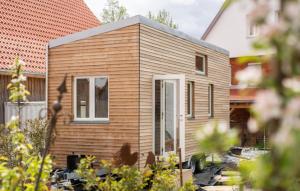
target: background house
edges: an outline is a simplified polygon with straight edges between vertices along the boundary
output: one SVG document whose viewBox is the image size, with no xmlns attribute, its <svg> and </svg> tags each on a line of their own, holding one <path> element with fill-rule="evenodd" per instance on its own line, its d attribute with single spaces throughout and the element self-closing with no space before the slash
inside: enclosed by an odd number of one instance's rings
<svg viewBox="0 0 300 191">
<path fill-rule="evenodd" d="M 261 144 L 263 134 L 258 134 L 255 136 L 248 136 L 247 123 L 250 115 L 248 109 L 253 102 L 257 88 L 255 87 L 251 87 L 243 90 L 235 78 L 235 74 L 239 71 L 248 67 L 255 67 L 263 71 L 266 76 L 270 69 L 267 64 L 255 63 L 247 63 L 243 65 L 238 63 L 238 58 L 246 56 L 260 56 L 270 54 L 270 52 L 254 51 L 251 47 L 252 42 L 262 33 L 262 29 L 253 24 L 250 19 L 255 4 L 250 0 L 241 0 L 234 3 L 225 9 L 224 5 L 217 14 L 201 38 L 210 43 L 212 43 L 229 50 L 230 54 L 231 72 L 231 90 L 230 101 L 231 113 L 230 118 L 232 127 L 241 127 L 241 141 L 243 146 Z M 279 6 L 278 1 L 269 1 L 270 5 L 270 12 L 267 20 L 272 23 L 276 22 L 278 18 L 278 14 Z M 223 4 L 227 3 L 227 1 Z"/>
<path fill-rule="evenodd" d="M 17 54 L 26 63 L 25 71 L 28 78 L 26 86 L 31 93 L 29 97 L 29 101 L 45 101 L 45 77 L 46 45 L 49 40 L 99 25 L 100 23 L 88 8 L 83 0 L 24 0 L 1 0 L 0 3 L 0 21 L 1 25 L 0 32 L 0 124 L 4 122 L 5 104 L 8 100 L 8 96 L 7 86 L 10 80 L 9 69 Z"/>
<path fill-rule="evenodd" d="M 66 156 L 73 153 L 78 154 L 93 155 L 100 159 L 111 159 L 124 143 L 130 143 L 132 147 L 132 152 L 139 152 L 139 166 L 143 167 L 149 152 L 153 152 L 157 155 L 165 155 L 169 152 L 176 152 L 179 146 L 182 150 L 183 158 L 187 159 L 197 151 L 196 131 L 210 119 L 229 121 L 229 93 L 230 71 L 228 51 L 213 45 L 194 38 L 141 16 L 136 16 L 131 18 L 66 36 L 49 42 L 48 61 L 48 104 L 52 103 L 56 98 L 57 93 L 56 88 L 62 80 L 67 69 L 68 74 L 67 85 L 68 91 L 63 100 L 63 112 L 74 115 L 70 123 L 66 124 L 62 118 L 57 123 L 57 135 L 51 151 L 58 166 L 66 166 Z"/>
</svg>

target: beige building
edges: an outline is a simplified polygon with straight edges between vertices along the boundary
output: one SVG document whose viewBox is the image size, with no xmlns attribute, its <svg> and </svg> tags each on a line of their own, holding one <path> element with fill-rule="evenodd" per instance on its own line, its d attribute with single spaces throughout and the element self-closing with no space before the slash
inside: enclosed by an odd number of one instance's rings
<svg viewBox="0 0 300 191">
<path fill-rule="evenodd" d="M 182 155 L 185 160 L 198 151 L 195 136 L 195 131 L 211 119 L 229 121 L 230 68 L 228 51 L 200 40 L 191 37 L 183 33 L 140 16 L 136 16 L 129 19 L 87 30 L 50 41 L 48 51 L 48 82 L 47 86 L 48 106 L 56 99 L 57 93 L 56 89 L 67 72 L 68 76 L 67 83 L 68 92 L 63 99 L 63 112 L 73 115 L 72 122 L 64 125 L 62 117 L 58 122 L 55 143 L 51 149 L 52 155 L 54 155 L 58 166 L 66 166 L 66 155 L 74 153 L 79 154 L 94 155 L 99 159 L 111 159 L 124 143 L 130 143 L 132 147 L 132 152 L 139 152 L 139 166 L 143 168 L 147 155 L 151 151 L 158 155 L 165 155 L 169 152 L 177 152 L 179 147 L 183 150 Z"/>
</svg>

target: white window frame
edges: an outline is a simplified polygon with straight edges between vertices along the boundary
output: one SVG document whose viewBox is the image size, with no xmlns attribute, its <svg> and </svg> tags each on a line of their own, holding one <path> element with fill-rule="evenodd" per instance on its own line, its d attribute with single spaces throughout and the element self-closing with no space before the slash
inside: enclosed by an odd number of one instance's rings
<svg viewBox="0 0 300 191">
<path fill-rule="evenodd" d="M 258 26 L 254 23 L 251 22 L 251 20 L 250 15 L 247 15 L 247 37 L 252 38 L 252 37 L 256 37 L 258 33 Z M 251 27 L 253 24 L 253 34 L 249 34 L 251 33 Z"/>
<path fill-rule="evenodd" d="M 206 75 L 206 69 L 207 65 L 206 67 L 207 62 L 206 58 L 207 59 L 205 55 L 200 54 L 196 54 L 195 57 L 195 67 L 196 73 L 202 75 Z M 203 63 L 204 61 L 203 66 L 203 71 L 197 69 L 196 66 L 196 59 L 197 55 L 198 57 L 202 57 L 203 59 Z"/>
<path fill-rule="evenodd" d="M 208 99 L 209 97 L 208 102 L 209 102 L 208 105 L 208 115 L 209 117 L 213 117 L 213 109 L 214 103 L 213 103 L 214 101 L 214 97 L 213 99 L 214 94 L 213 92 L 214 86 L 213 84 L 209 84 L 208 87 Z"/>
<path fill-rule="evenodd" d="M 187 96 L 189 96 L 190 103 L 186 103 L 189 105 L 190 111 L 187 111 L 187 116 L 188 118 L 192 118 L 194 114 L 193 111 L 194 110 L 193 101 L 194 97 L 193 99 L 194 95 L 193 96 L 194 83 L 192 81 L 188 81 L 187 87 L 187 91 L 189 88 L 189 92 L 187 92 Z"/>
<path fill-rule="evenodd" d="M 93 121 L 108 122 L 109 120 L 109 77 L 107 76 L 76 76 L 78 77 L 74 77 L 73 84 L 73 107 L 74 121 L 84 122 L 85 121 Z M 97 78 L 105 78 L 107 79 L 108 91 L 108 100 L 107 118 L 95 118 L 95 79 Z M 78 118 L 77 115 L 77 80 L 80 79 L 88 79 L 89 81 L 89 118 Z"/>
</svg>

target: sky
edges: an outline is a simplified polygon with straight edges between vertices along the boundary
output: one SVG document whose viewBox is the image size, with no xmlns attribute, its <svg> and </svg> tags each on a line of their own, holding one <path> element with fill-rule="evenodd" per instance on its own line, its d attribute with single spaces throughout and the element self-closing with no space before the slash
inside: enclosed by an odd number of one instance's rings
<svg viewBox="0 0 300 191">
<path fill-rule="evenodd" d="M 188 34 L 196 38 L 201 38 L 201 36 L 206 29 L 213 18 L 217 13 L 221 6 L 224 0 L 119 0 L 120 4 L 126 7 L 129 15 L 131 16 L 140 15 L 146 16 L 148 13 L 148 11 L 155 13 L 162 9 L 169 11 L 173 19 L 179 26 L 179 30 Z M 97 17 L 101 20 L 101 13 L 106 4 L 106 0 L 84 0 L 89 7 Z"/>
</svg>

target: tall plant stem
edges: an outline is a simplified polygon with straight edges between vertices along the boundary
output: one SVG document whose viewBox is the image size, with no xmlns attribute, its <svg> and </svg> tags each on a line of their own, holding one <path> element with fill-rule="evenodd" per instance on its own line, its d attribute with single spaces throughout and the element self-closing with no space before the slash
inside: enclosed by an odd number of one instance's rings
<svg viewBox="0 0 300 191">
<path fill-rule="evenodd" d="M 45 148 L 42 155 L 42 159 L 39 170 L 36 180 L 35 187 L 34 191 L 38 191 L 39 184 L 41 177 L 42 172 L 45 161 L 45 159 L 48 154 L 50 148 L 52 135 L 57 123 L 58 116 L 59 110 L 60 112 L 62 108 L 61 103 L 63 96 L 64 92 L 65 94 L 67 90 L 66 87 L 66 80 L 67 76 L 65 75 L 64 79 L 60 86 L 58 88 L 59 93 L 57 101 L 53 104 L 52 108 L 53 110 L 53 114 L 52 114 L 48 130 L 46 140 Z"/>
</svg>

